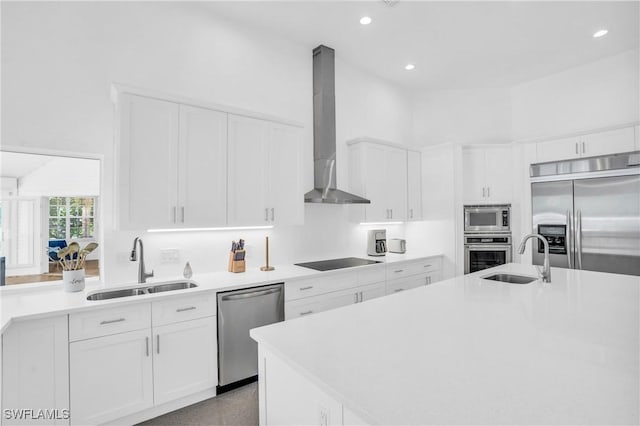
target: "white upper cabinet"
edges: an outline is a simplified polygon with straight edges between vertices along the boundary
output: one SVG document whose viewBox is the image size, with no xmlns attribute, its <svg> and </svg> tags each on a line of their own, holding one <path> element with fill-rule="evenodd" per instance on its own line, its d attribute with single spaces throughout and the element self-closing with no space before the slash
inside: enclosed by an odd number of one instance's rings
<svg viewBox="0 0 640 426">
<path fill-rule="evenodd" d="M 421 153 L 417 151 L 407 151 L 407 219 L 410 221 L 422 220 L 422 187 L 421 182 L 422 178 L 421 167 Z"/>
<path fill-rule="evenodd" d="M 181 105 L 180 110 L 180 127 L 178 191 L 179 220 L 180 224 L 196 227 L 221 226 L 226 225 L 227 157 L 227 113 L 189 106 Z"/>
<path fill-rule="evenodd" d="M 365 204 L 351 210 L 355 212 L 355 220 L 363 222 L 403 221 L 407 219 L 407 150 L 397 147 L 375 142 L 363 141 L 349 142 L 349 160 L 350 192 L 360 195 L 370 200 L 372 204 Z"/>
<path fill-rule="evenodd" d="M 234 226 L 251 225 L 302 224 L 304 219 L 304 195 L 301 185 L 301 128 L 242 116 L 229 114 L 229 131 L 228 215 L 228 224 Z"/>
<path fill-rule="evenodd" d="M 613 130 L 566 138 L 545 141 L 537 143 L 537 162 L 557 161 L 561 160 L 602 155 L 632 151 L 636 149 L 633 126 Z"/>
<path fill-rule="evenodd" d="M 120 208 L 120 229 L 220 226 L 226 225 L 226 144 L 227 140 L 226 113 L 128 94 L 122 94 L 120 108 L 119 182 L 118 189 Z"/>
<path fill-rule="evenodd" d="M 463 201 L 468 204 L 475 203 L 491 204 L 502 203 L 510 203 L 512 198 L 512 154 L 510 146 L 465 147 L 462 152 L 463 160 Z"/>
<path fill-rule="evenodd" d="M 119 224 L 121 229 L 136 229 L 166 226 L 173 222 L 176 214 L 177 182 L 177 141 L 179 134 L 179 105 L 169 102 L 132 95 L 121 95 L 120 116 L 119 173 L 118 193 L 119 201 Z"/>
</svg>

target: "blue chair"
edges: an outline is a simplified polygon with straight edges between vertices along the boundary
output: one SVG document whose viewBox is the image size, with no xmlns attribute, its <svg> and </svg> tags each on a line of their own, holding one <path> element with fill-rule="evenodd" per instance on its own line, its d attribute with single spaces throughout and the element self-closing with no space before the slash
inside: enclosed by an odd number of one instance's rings
<svg viewBox="0 0 640 426">
<path fill-rule="evenodd" d="M 57 262 L 59 259 L 58 254 L 57 256 L 58 251 L 68 246 L 66 240 L 62 239 L 51 239 L 48 243 L 48 252 L 49 258 L 53 261 Z"/>
</svg>

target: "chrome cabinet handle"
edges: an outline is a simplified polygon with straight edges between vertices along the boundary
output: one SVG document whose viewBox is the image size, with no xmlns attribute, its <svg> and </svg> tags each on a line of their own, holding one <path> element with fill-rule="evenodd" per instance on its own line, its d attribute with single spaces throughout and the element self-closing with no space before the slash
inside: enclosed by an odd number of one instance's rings
<svg viewBox="0 0 640 426">
<path fill-rule="evenodd" d="M 313 288 L 313 286 L 305 286 L 307 287 L 302 287 L 298 290 L 303 291 L 308 290 Z"/>
<path fill-rule="evenodd" d="M 486 196 L 486 189 L 484 186 L 482 190 L 483 192 L 482 197 L 485 198 Z"/>
<path fill-rule="evenodd" d="M 579 154 L 579 144 L 577 141 L 575 144 L 575 153 L 578 154 Z"/>
<path fill-rule="evenodd" d="M 100 325 L 112 324 L 113 323 L 124 322 L 125 320 L 125 318 L 117 318 L 119 319 L 109 320 L 105 320 L 100 322 Z"/>
<path fill-rule="evenodd" d="M 177 220 L 177 207 L 175 206 L 173 207 L 172 208 L 172 218 L 171 222 L 175 224 Z"/>
<path fill-rule="evenodd" d="M 268 208 L 265 208 L 265 219 L 263 220 L 267 221 L 269 220 L 268 217 Z"/>
<path fill-rule="evenodd" d="M 354 293 L 354 303 L 358 303 L 358 293 L 356 293 L 358 292 Z"/>
<path fill-rule="evenodd" d="M 586 144 L 583 140 L 582 142 L 582 153 L 585 154 L 586 154 Z"/>
<path fill-rule="evenodd" d="M 393 219 L 393 209 L 390 209 L 390 219 Z"/>
<path fill-rule="evenodd" d="M 184 223 L 185 221 L 185 208 L 183 205 L 181 208 L 181 222 Z"/>
<path fill-rule="evenodd" d="M 413 209 L 410 209 L 409 212 L 409 216 L 412 220 L 413 216 Z"/>
<path fill-rule="evenodd" d="M 274 214 L 275 209 L 273 208 L 271 208 L 271 221 L 274 221 L 275 219 L 275 212 Z"/>
<path fill-rule="evenodd" d="M 490 187 L 487 187 L 487 198 L 490 198 Z"/>
<path fill-rule="evenodd" d="M 582 225 L 581 210 L 578 210 L 576 216 L 576 243 L 577 265 L 578 269 L 582 271 Z"/>
<path fill-rule="evenodd" d="M 193 310 L 197 309 L 196 308 L 195 306 L 191 306 L 189 307 L 176 309 L 176 312 L 183 312 Z"/>
<path fill-rule="evenodd" d="M 363 302 L 363 292 L 359 292 L 360 298 L 360 302 Z"/>
<path fill-rule="evenodd" d="M 156 336 L 156 342 L 157 354 L 160 354 L 160 346 L 159 342 L 160 340 L 160 336 L 158 333 Z"/>
<path fill-rule="evenodd" d="M 148 336 L 145 338 L 146 342 L 146 356 L 148 357 L 150 355 L 149 352 L 149 338 Z"/>
<path fill-rule="evenodd" d="M 427 264 L 427 265 L 422 266 L 425 268 L 427 268 L 433 266 L 431 264 Z"/>
<path fill-rule="evenodd" d="M 567 251 L 568 267 L 570 269 L 572 269 L 572 261 L 573 251 L 572 247 L 571 240 L 573 236 L 572 231 L 572 221 L 573 221 L 571 213 L 568 209 L 566 215 L 565 241 L 565 247 Z"/>
<path fill-rule="evenodd" d="M 426 277 L 427 285 L 431 284 L 431 276 L 428 276 Z"/>
<path fill-rule="evenodd" d="M 403 288 L 398 288 L 400 289 L 396 289 L 395 288 L 394 293 L 400 292 L 404 290 Z"/>
<path fill-rule="evenodd" d="M 308 315 L 313 313 L 315 311 L 311 310 L 307 310 L 309 311 L 302 312 L 298 315 L 303 316 Z"/>
<path fill-rule="evenodd" d="M 400 273 L 404 271 L 401 269 L 397 270 L 395 270 L 394 273 Z"/>
</svg>

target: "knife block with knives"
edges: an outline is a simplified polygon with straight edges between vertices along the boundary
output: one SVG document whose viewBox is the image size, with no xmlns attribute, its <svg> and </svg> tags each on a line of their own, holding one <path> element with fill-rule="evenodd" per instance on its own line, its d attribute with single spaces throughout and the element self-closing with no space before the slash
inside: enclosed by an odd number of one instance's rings
<svg viewBox="0 0 640 426">
<path fill-rule="evenodd" d="M 246 252 L 244 249 L 244 240 L 240 239 L 237 244 L 234 240 L 232 243 L 232 247 L 229 256 L 228 271 L 235 273 L 245 272 L 246 268 L 246 264 L 245 259 Z"/>
</svg>

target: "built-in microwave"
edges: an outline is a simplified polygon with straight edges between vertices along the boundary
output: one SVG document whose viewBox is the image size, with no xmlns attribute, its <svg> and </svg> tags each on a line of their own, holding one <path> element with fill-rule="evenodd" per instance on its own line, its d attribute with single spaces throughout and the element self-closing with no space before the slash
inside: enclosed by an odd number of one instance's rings
<svg viewBox="0 0 640 426">
<path fill-rule="evenodd" d="M 464 205 L 464 233 L 485 233 L 510 232 L 510 205 Z"/>
</svg>

